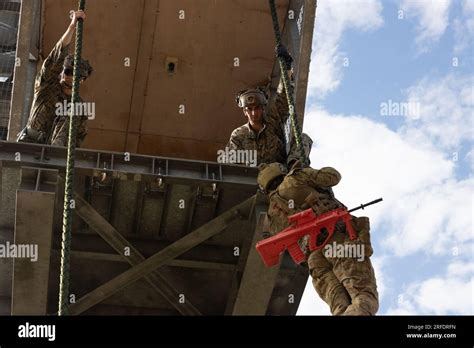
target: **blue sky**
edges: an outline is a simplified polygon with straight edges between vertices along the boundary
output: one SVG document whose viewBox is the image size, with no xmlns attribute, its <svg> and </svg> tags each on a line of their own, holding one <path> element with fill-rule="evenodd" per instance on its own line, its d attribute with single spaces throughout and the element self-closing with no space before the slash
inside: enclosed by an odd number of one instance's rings
<svg viewBox="0 0 474 348">
<path fill-rule="evenodd" d="M 383 196 L 384 202 L 365 211 L 371 219 L 372 237 L 375 253 L 372 259 L 376 273 L 380 297 L 380 314 L 474 314 L 473 303 L 474 250 L 472 222 L 473 218 L 473 119 L 474 1 L 426 0 L 395 1 L 385 0 L 362 1 L 336 0 L 318 0 L 304 129 L 315 141 L 311 157 L 312 167 L 332 166 L 340 171 L 343 179 L 335 189 L 336 195 L 350 207 Z M 309 281 L 297 314 L 330 314 L 327 305 L 320 300 Z M 418 106 L 417 112 L 406 115 L 382 116 L 381 103 L 396 102 Z"/>
</svg>

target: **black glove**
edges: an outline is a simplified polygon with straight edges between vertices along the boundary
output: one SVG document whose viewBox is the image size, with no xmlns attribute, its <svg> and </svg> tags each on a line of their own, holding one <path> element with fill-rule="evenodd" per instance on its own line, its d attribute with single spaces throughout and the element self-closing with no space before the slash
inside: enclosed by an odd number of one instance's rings
<svg viewBox="0 0 474 348">
<path fill-rule="evenodd" d="M 286 70 L 291 70 L 293 59 L 285 46 L 281 44 L 280 44 L 275 47 L 276 55 L 276 56 L 283 59 Z"/>
</svg>

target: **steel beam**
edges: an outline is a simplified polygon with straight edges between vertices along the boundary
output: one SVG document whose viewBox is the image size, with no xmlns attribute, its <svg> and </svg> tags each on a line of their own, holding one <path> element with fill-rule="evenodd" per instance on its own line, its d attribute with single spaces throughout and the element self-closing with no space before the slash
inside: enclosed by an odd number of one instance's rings
<svg viewBox="0 0 474 348">
<path fill-rule="evenodd" d="M 299 124 L 303 129 L 303 124 L 308 81 L 309 70 L 311 57 L 312 41 L 316 8 L 316 0 L 290 0 L 288 6 L 287 14 L 291 13 L 291 16 L 287 15 L 284 22 L 280 24 L 282 40 L 283 44 L 287 46 L 294 59 L 293 65 L 294 71 L 294 78 L 296 83 L 294 94 L 295 108 Z M 272 72 L 270 89 L 272 93 L 271 102 L 273 102 L 278 84 L 280 79 L 280 69 L 278 60 L 275 61 Z M 292 133 L 286 133 L 290 126 L 288 118 L 286 125 L 285 135 L 291 139 Z M 286 148 L 289 149 L 289 143 Z"/>
<path fill-rule="evenodd" d="M 257 188 L 256 178 L 258 174 L 258 168 L 193 160 L 176 159 L 172 158 L 130 154 L 116 152 L 89 150 L 78 148 L 75 154 L 75 168 L 77 173 L 91 176 L 156 182 L 161 177 L 164 184 L 171 183 L 188 183 L 194 181 L 201 184 L 206 183 L 211 184 L 216 183 L 218 187 L 228 184 L 234 185 L 239 184 Z M 0 161 L 10 166 L 17 166 L 21 165 L 45 167 L 59 169 L 66 168 L 66 148 L 40 144 L 22 143 L 0 141 Z M 21 155 L 20 161 L 16 153 Z"/>
<path fill-rule="evenodd" d="M 253 235 L 250 233 L 248 233 L 246 238 L 243 240 L 240 252 L 238 263 L 235 271 L 233 277 L 232 282 L 229 293 L 225 310 L 224 315 L 232 315 L 233 309 L 235 304 L 239 289 L 241 281 L 244 268 L 245 268 L 246 260 L 250 252 L 250 249 L 254 246 L 252 245 Z M 252 218 L 253 224 L 247 224 L 250 226 L 255 226 L 255 222 Z"/>
<path fill-rule="evenodd" d="M 183 259 L 174 259 L 166 262 L 164 266 L 176 267 L 181 268 L 191 268 L 209 270 L 214 270 L 230 272 L 235 270 L 236 264 L 200 261 Z M 122 256 L 116 254 L 96 252 L 78 251 L 71 251 L 71 257 L 81 259 L 87 259 L 99 261 L 127 262 Z M 58 253 L 61 251 L 53 249 L 53 251 Z"/>
<path fill-rule="evenodd" d="M 20 175 L 21 167 L 11 168 L 2 166 L 0 162 L 0 228 L 5 229 L 9 231 L 13 231 L 14 224 L 15 208 L 14 204 L 16 192 L 20 184 Z"/>
<path fill-rule="evenodd" d="M 304 115 L 309 75 L 313 38 L 317 1 L 315 0 L 291 0 L 291 8 L 294 9 L 296 17 L 290 29 L 290 35 L 296 44 L 295 51 L 299 51 L 298 61 L 296 62 L 295 77 L 296 84 L 295 109 L 297 110 L 298 120 L 303 130 Z"/>
<path fill-rule="evenodd" d="M 34 249 L 30 249 L 31 255 L 35 258 L 13 258 L 12 315 L 46 315 L 47 307 L 51 249 L 53 229 L 53 219 L 56 195 L 55 193 L 57 177 L 57 170 L 37 170 L 33 168 L 22 168 L 21 175 L 21 188 L 17 191 L 16 200 L 16 212 L 14 244 L 17 248 L 21 246 L 29 246 L 29 248 L 35 248 L 38 255 L 34 256 Z"/>
<path fill-rule="evenodd" d="M 272 293 L 278 274 L 280 267 L 280 263 L 276 266 L 269 268 L 265 267 L 255 247 L 256 243 L 262 239 L 264 222 L 266 215 L 266 206 L 262 205 L 257 205 L 255 211 L 257 223 L 251 244 L 251 247 L 246 262 L 236 300 L 233 308 L 232 315 L 265 315 L 271 298 Z"/>
<path fill-rule="evenodd" d="M 70 306 L 69 311 L 71 315 L 77 315 L 97 304 L 139 279 L 147 275 L 168 261 L 175 258 L 215 235 L 223 231 L 230 223 L 236 219 L 248 216 L 255 197 L 253 196 L 200 227 L 159 252 L 92 291 L 81 298 L 74 304 Z"/>
<path fill-rule="evenodd" d="M 15 66 L 11 105 L 7 139 L 11 141 L 15 141 L 17 133 L 21 130 L 28 115 L 32 99 L 32 95 L 35 73 L 36 75 L 36 61 L 30 61 L 31 51 L 37 51 L 38 39 L 40 6 L 41 2 L 36 0 L 22 0 L 21 5 L 16 56 L 17 60 Z"/>
<path fill-rule="evenodd" d="M 254 238 L 255 232 L 253 233 L 247 233 L 242 243 L 237 267 L 234 274 L 225 310 L 224 315 L 232 315 L 242 279 L 242 276 L 246 265 L 246 261 L 251 250 L 254 246 L 252 243 Z M 258 222 L 255 218 L 259 217 L 254 213 L 258 208 L 259 212 L 265 212 L 268 208 L 268 199 L 264 195 L 257 191 L 256 197 L 247 221 L 249 228 L 249 230 L 254 229 Z"/>
<path fill-rule="evenodd" d="M 77 193 L 75 193 L 75 201 L 76 205 L 75 212 L 82 220 L 88 224 L 91 229 L 95 231 L 127 262 L 133 266 L 137 265 L 144 261 L 145 257 L 135 248 L 106 220 L 89 204 Z M 201 315 L 200 311 L 188 300 L 184 303 L 178 303 L 179 294 L 162 274 L 157 270 L 145 277 L 145 278 L 152 287 L 176 309 L 184 315 Z M 127 247 L 130 255 L 124 254 Z"/>
</svg>

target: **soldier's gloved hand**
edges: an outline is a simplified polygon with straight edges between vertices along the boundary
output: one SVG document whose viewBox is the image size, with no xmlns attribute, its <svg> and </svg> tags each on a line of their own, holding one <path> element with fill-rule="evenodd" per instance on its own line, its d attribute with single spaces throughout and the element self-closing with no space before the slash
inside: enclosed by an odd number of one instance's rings
<svg viewBox="0 0 474 348">
<path fill-rule="evenodd" d="M 276 55 L 278 58 L 282 58 L 284 62 L 286 70 L 291 70 L 292 66 L 293 59 L 285 46 L 281 44 L 280 44 L 275 47 Z"/>
</svg>

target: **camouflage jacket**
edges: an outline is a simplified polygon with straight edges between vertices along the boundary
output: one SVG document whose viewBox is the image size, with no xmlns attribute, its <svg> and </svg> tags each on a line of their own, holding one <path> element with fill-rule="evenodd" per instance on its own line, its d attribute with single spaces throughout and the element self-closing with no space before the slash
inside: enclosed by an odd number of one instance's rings
<svg viewBox="0 0 474 348">
<path fill-rule="evenodd" d="M 249 122 L 235 129 L 231 134 L 227 147 L 234 150 L 257 150 L 257 165 L 265 163 L 279 162 L 285 164 L 287 159 L 286 148 L 284 133 L 284 125 L 289 115 L 286 93 L 282 90 L 277 93 L 274 103 L 267 105 L 268 109 L 264 117 L 264 128 L 257 133 L 251 127 Z"/>
<path fill-rule="evenodd" d="M 63 45 L 60 39 L 56 44 L 43 63 L 41 68 L 36 77 L 34 88 L 34 97 L 27 126 L 45 134 L 44 142 L 50 143 L 53 131 L 58 122 L 63 122 L 63 116 L 56 116 L 57 103 L 63 104 L 65 100 L 69 103 L 72 97 L 63 93 L 59 80 L 59 76 L 63 69 L 64 60 L 68 54 L 70 45 Z M 79 144 L 85 137 L 85 131 L 78 129 L 77 137 Z"/>
<path fill-rule="evenodd" d="M 297 168 L 293 169 L 286 175 L 277 189 L 269 193 L 269 206 L 268 215 L 270 226 L 270 233 L 273 235 L 288 227 L 287 217 L 299 211 L 312 207 L 316 214 L 319 215 L 333 209 L 344 206 L 334 196 L 331 187 L 336 185 L 340 181 L 341 177 L 339 173 L 333 168 L 329 167 L 325 167 L 318 170 L 309 167 L 307 168 Z"/>
</svg>

